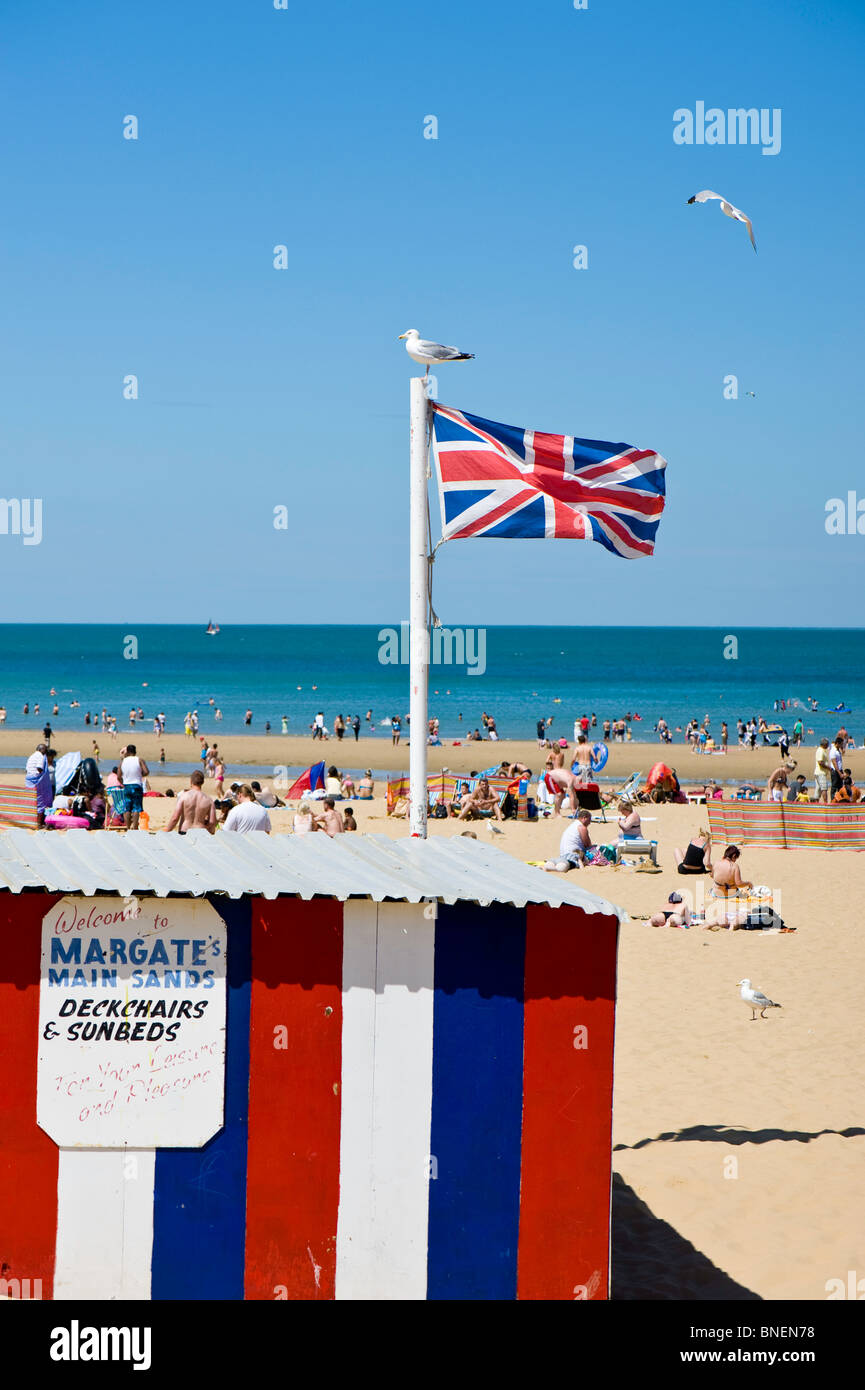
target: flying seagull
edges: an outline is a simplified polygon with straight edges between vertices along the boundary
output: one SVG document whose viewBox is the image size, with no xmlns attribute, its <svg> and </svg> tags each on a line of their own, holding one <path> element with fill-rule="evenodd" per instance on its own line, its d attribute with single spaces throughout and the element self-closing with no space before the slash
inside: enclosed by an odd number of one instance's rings
<svg viewBox="0 0 865 1390">
<path fill-rule="evenodd" d="M 421 339 L 416 328 L 399 335 L 399 340 L 406 339 L 406 352 L 414 361 L 426 366 L 426 376 L 431 366 L 450 361 L 465 361 L 473 358 L 474 354 L 466 353 L 457 348 Z"/>
<path fill-rule="evenodd" d="M 762 1019 L 766 1017 L 765 1010 L 769 1008 L 782 1008 L 780 1004 L 772 1001 L 758 989 L 752 988 L 750 980 L 746 978 L 740 981 L 740 997 L 745 1004 L 752 1009 L 752 1021 L 755 1021 L 758 1011 Z"/>
<path fill-rule="evenodd" d="M 755 398 L 755 393 L 752 391 L 746 391 L 746 395 Z"/>
<path fill-rule="evenodd" d="M 750 240 L 756 254 L 756 247 L 751 220 L 740 210 L 734 206 L 721 195 L 709 190 L 704 190 L 688 199 L 688 204 L 703 203 L 709 200 L 719 200 L 722 212 L 727 216 L 744 223 L 747 227 Z"/>
</svg>

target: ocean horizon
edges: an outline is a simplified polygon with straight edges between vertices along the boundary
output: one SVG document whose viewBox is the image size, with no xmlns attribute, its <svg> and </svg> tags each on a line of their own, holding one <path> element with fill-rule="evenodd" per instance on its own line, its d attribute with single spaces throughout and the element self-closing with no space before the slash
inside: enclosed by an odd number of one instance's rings
<svg viewBox="0 0 865 1390">
<path fill-rule="evenodd" d="M 659 716 L 673 728 L 708 715 L 715 733 L 726 718 L 735 744 L 735 720 L 758 714 L 791 728 L 799 715 L 815 736 L 832 735 L 843 721 L 860 742 L 865 722 L 865 629 L 717 627 L 495 626 L 448 630 L 465 636 L 464 660 L 430 665 L 429 712 L 440 720 L 442 738 L 461 737 L 481 724 L 482 712 L 493 716 L 502 738 L 534 739 L 538 718 L 553 718 L 552 731 L 572 738 L 574 718 L 594 714 L 598 722 L 633 715 L 629 725 L 634 741 L 650 741 Z M 197 709 L 202 733 L 264 733 L 267 721 L 278 734 L 285 716 L 291 735 L 305 735 L 319 709 L 331 731 L 337 712 L 347 720 L 357 712 L 368 734 L 368 711 L 380 735 L 392 715 L 406 716 L 409 705 L 407 650 L 398 619 L 391 626 L 232 624 L 209 637 L 203 625 L 125 624 L 0 624 L 0 698 L 8 729 L 41 729 L 47 715 L 56 731 L 85 730 L 84 715 L 99 719 L 103 708 L 116 717 L 119 731 L 130 728 L 129 710 L 142 708 L 147 729 L 156 713 L 165 712 L 168 733 L 182 732 L 185 713 Z M 441 657 L 460 655 L 458 642 L 442 646 Z M 252 725 L 243 723 L 246 710 L 252 710 Z"/>
</svg>

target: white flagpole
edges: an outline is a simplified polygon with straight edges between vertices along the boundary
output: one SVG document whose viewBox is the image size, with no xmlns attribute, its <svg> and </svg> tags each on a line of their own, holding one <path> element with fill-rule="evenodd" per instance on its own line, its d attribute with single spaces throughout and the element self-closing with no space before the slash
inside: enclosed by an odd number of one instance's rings
<svg viewBox="0 0 865 1390">
<path fill-rule="evenodd" d="M 410 750 L 410 830 L 413 837 L 427 838 L 427 768 L 429 625 L 428 595 L 429 573 L 428 537 L 429 531 L 427 470 L 428 452 L 427 427 L 429 406 L 423 377 L 417 376 L 410 380 Z"/>
</svg>

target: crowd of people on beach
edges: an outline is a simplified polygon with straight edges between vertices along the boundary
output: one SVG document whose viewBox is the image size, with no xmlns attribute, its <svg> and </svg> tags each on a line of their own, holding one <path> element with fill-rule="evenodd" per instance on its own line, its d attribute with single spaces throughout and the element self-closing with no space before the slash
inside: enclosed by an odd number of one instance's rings
<svg viewBox="0 0 865 1390">
<path fill-rule="evenodd" d="M 158 792 L 150 786 L 151 769 L 132 742 L 125 745 L 104 781 L 98 766 L 98 748 L 94 742 L 95 755 L 78 763 L 65 788 L 56 786 L 57 751 L 42 741 L 26 761 L 25 785 L 36 792 L 37 825 L 58 830 L 74 828 L 135 830 L 149 827 L 149 816 L 144 808 L 144 797 L 176 797 L 173 788 Z M 217 744 L 200 737 L 200 766 L 190 773 L 188 785 L 178 796 L 165 830 L 183 834 L 196 827 L 214 834 L 219 827 L 229 832 L 272 831 L 269 810 L 287 805 L 273 788 L 254 779 L 247 783 L 232 782 L 225 791 L 225 763 Z M 328 768 L 323 790 L 306 795 L 294 817 L 294 833 L 322 831 L 330 835 L 358 830 L 352 806 L 336 811 L 336 802 L 351 799 L 372 801 L 376 783 L 370 767 L 356 782 L 350 771 L 342 772 L 333 764 Z M 206 781 L 213 781 L 213 796 L 205 788 Z M 320 802 L 320 814 L 313 809 Z"/>
<path fill-rule="evenodd" d="M 612 838 L 598 844 L 592 837 L 593 810 L 611 806 L 612 797 L 601 794 L 593 771 L 592 716 L 575 721 L 575 741 L 542 739 L 539 721 L 538 741 L 546 753 L 534 796 L 540 814 L 570 815 L 562 829 L 557 856 L 542 863 L 552 873 L 623 864 L 635 856 L 637 871 L 658 873 L 657 841 L 646 838 L 640 804 L 649 800 L 688 801 L 674 768 L 657 763 L 642 787 L 634 781 L 617 796 Z M 178 793 L 164 828 L 165 833 L 273 833 L 272 810 L 285 807 L 290 814 L 287 833 L 338 835 L 359 831 L 351 800 L 372 801 L 376 783 L 370 767 L 359 778 L 331 763 L 320 789 L 286 805 L 274 788 L 258 781 L 234 782 L 225 790 L 225 762 L 217 742 L 199 735 L 199 765 L 190 773 L 188 785 Z M 55 785 L 56 751 L 44 740 L 27 760 L 24 780 L 36 790 L 39 823 L 55 828 L 147 829 L 146 796 L 175 797 L 174 790 L 154 791 L 149 784 L 150 767 L 129 740 L 103 782 L 95 757 L 80 765 L 88 775 L 63 789 Z M 742 876 L 740 847 L 731 845 L 714 861 L 709 833 L 702 829 L 673 854 L 677 875 L 708 877 L 708 895 L 674 889 L 646 919 L 655 927 L 790 931 L 773 904 L 771 891 Z M 813 786 L 788 756 L 770 772 L 763 788 L 749 784 L 739 790 L 774 801 L 855 804 L 863 799 L 844 760 L 852 739 L 844 726 L 832 740 L 821 738 L 815 753 Z M 435 820 L 443 816 L 462 822 L 483 818 L 495 824 L 517 814 L 517 785 L 521 794 L 534 775 L 528 765 L 506 759 L 486 774 L 474 772 L 451 799 L 442 793 L 430 813 Z M 705 787 L 706 800 L 725 796 L 719 784 L 710 780 Z M 741 739 L 749 740 L 755 731 L 742 721 Z M 399 726 L 391 735 L 398 742 Z"/>
<path fill-rule="evenodd" d="M 594 711 L 574 717 L 573 740 L 582 733 L 589 739 L 610 745 L 650 740 L 654 735 L 661 744 L 674 744 L 678 735 L 692 754 L 725 754 L 731 745 L 730 725 L 726 719 L 713 720 L 707 712 L 701 721 L 695 716 L 685 723 L 673 726 L 661 715 L 640 741 L 641 713 L 631 710 L 615 717 L 599 717 Z M 774 701 L 775 716 L 796 715 L 789 728 L 760 714 L 735 720 L 735 742 L 739 748 L 778 747 L 785 759 L 790 748 L 800 748 L 815 730 L 806 726 L 807 716 L 817 710 L 816 701 L 810 700 L 789 705 L 784 701 Z M 339 742 L 390 733 L 392 746 L 399 746 L 404 734 L 410 734 L 410 714 L 392 713 L 377 720 L 371 707 L 365 715 L 336 713 L 329 724 L 324 709 L 317 710 L 307 728 L 314 741 L 334 739 Z M 101 732 L 115 742 L 120 732 L 131 733 L 149 724 L 155 737 L 164 737 L 168 726 L 164 710 L 146 716 L 143 705 L 129 707 L 126 729 L 121 731 L 117 716 L 104 704 L 100 712 L 87 709 L 83 715 L 84 726 Z M 500 741 L 496 717 L 483 710 L 478 726 L 465 728 L 462 711 L 456 717 L 457 727 L 446 736 L 455 742 Z M 550 748 L 557 744 L 562 735 L 554 730 L 555 718 L 552 714 L 536 718 L 536 735 L 539 746 Z M 201 718 L 198 707 L 187 710 L 182 722 L 186 738 L 199 738 Z M 430 746 L 441 746 L 442 738 L 439 716 L 428 718 L 427 741 Z M 223 710 L 211 696 L 207 712 L 217 724 L 223 721 Z M 22 713 L 25 717 L 40 717 L 40 703 L 24 702 Z M 252 732 L 255 712 L 248 706 L 242 720 L 245 731 Z M 61 716 L 56 692 L 52 687 L 50 718 Z M 284 736 L 290 735 L 290 716 L 282 714 L 278 731 Z M 267 736 L 275 731 L 270 717 L 257 727 Z M 0 703 L 0 727 L 6 723 L 7 709 Z M 852 734 L 847 734 L 847 748 L 857 747 Z M 69 708 L 80 710 L 80 701 L 73 700 Z"/>
</svg>

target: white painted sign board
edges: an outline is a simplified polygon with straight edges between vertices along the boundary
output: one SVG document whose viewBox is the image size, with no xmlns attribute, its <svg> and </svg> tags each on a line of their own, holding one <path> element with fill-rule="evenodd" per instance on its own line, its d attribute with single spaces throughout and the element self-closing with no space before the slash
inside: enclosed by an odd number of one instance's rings
<svg viewBox="0 0 865 1390">
<path fill-rule="evenodd" d="M 43 918 L 40 996 L 37 1102 L 37 1123 L 59 1146 L 98 1148 L 201 1147 L 224 1125 L 226 977 L 226 925 L 214 908 L 201 899 L 150 899 L 86 898 L 67 896 Z"/>
</svg>

